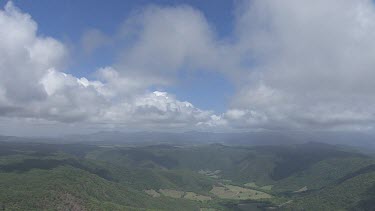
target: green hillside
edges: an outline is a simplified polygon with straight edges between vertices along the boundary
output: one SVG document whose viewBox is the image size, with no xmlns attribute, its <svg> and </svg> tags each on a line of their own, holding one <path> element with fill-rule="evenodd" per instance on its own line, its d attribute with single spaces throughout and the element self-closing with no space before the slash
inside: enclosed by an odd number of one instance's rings
<svg viewBox="0 0 375 211">
<path fill-rule="evenodd" d="M 218 144 L 195 146 L 177 146 L 167 145 L 131 147 L 127 146 L 102 146 L 78 144 L 45 144 L 0 142 L 0 205 L 7 210 L 216 210 L 273 210 L 277 209 L 288 210 L 370 210 L 374 208 L 375 192 L 375 161 L 372 157 L 354 152 L 349 148 L 337 147 L 331 145 L 314 143 L 284 146 L 264 146 L 250 147 L 226 146 Z"/>
</svg>

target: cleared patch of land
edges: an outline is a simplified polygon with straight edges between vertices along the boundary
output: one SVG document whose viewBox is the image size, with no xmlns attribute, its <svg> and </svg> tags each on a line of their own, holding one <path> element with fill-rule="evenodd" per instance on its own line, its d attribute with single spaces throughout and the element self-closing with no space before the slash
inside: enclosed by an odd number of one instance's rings
<svg viewBox="0 0 375 211">
<path fill-rule="evenodd" d="M 270 191 L 272 189 L 273 185 L 266 185 L 268 186 L 263 186 L 259 188 L 266 191 Z"/>
<path fill-rule="evenodd" d="M 256 189 L 260 189 L 266 191 L 270 191 L 273 187 L 273 185 L 259 186 L 254 182 L 252 182 L 244 184 L 244 186 L 249 188 Z"/>
<path fill-rule="evenodd" d="M 206 201 L 211 200 L 211 197 L 197 194 L 193 192 L 187 192 L 169 189 L 161 189 L 160 188 L 159 193 L 154 190 L 145 190 L 145 192 L 154 197 L 159 197 L 160 195 L 161 194 L 168 197 L 177 198 L 182 198 L 190 200 L 199 201 Z"/>
<path fill-rule="evenodd" d="M 180 198 L 185 194 L 183 193 L 185 192 L 176 190 L 168 189 L 159 189 L 159 193 L 163 194 L 165 196 L 175 198 Z"/>
<path fill-rule="evenodd" d="M 225 185 L 221 186 L 214 186 L 212 190 L 210 192 L 219 197 L 219 198 L 228 199 L 234 199 L 243 200 L 252 199 L 250 200 L 265 199 L 273 197 L 269 194 L 259 191 L 242 187 L 230 185 Z"/>
<path fill-rule="evenodd" d="M 191 200 L 200 201 L 206 201 L 211 200 L 211 197 L 197 194 L 193 192 L 186 192 L 184 196 L 184 198 Z"/>
<path fill-rule="evenodd" d="M 283 206 L 291 203 L 292 201 L 293 203 L 293 200 L 289 200 L 279 205 L 278 207 L 282 207 Z"/>
<path fill-rule="evenodd" d="M 298 193 L 307 191 L 308 190 L 307 186 L 305 186 L 303 187 L 298 190 L 294 191 L 294 193 Z"/>
<path fill-rule="evenodd" d="M 160 197 L 160 193 L 159 193 L 156 191 L 152 189 L 148 190 L 145 190 L 145 192 L 149 195 L 153 197 Z"/>
<path fill-rule="evenodd" d="M 257 186 L 255 182 L 252 182 L 244 184 L 245 187 L 254 188 L 259 188 L 258 184 Z"/>
<path fill-rule="evenodd" d="M 198 173 L 204 175 L 209 176 L 209 177 L 217 179 L 220 178 L 220 177 L 221 176 L 217 175 L 221 173 L 221 170 L 199 170 Z"/>
</svg>

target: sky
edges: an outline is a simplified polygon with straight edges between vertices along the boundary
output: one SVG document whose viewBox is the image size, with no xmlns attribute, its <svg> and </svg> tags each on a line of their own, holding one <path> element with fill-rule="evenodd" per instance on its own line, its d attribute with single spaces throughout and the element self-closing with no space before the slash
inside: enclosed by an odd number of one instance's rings
<svg viewBox="0 0 375 211">
<path fill-rule="evenodd" d="M 74 133 L 87 133 L 106 130 L 127 131 L 164 131 L 179 132 L 195 130 L 199 131 L 232 132 L 269 130 L 296 131 L 373 131 L 375 120 L 375 41 L 375 4 L 369 0 L 322 0 L 310 1 L 232 0 L 210 1 L 188 0 L 107 0 L 55 1 L 45 0 L 33 1 L 0 1 L 0 135 L 55 135 Z"/>
</svg>

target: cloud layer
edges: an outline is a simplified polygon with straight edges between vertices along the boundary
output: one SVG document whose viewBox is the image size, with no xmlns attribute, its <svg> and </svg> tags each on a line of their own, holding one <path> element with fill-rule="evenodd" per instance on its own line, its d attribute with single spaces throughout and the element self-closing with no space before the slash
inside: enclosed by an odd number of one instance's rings
<svg viewBox="0 0 375 211">
<path fill-rule="evenodd" d="M 95 125 L 127 126 L 136 129 L 151 129 L 185 127 L 190 128 L 202 121 L 206 121 L 211 118 L 211 111 L 203 111 L 194 107 L 191 103 L 179 101 L 173 96 L 167 93 L 158 91 L 150 92 L 146 90 L 147 86 L 142 82 L 142 78 L 134 78 L 125 71 L 119 72 L 110 67 L 99 69 L 96 74 L 98 80 L 92 81 L 85 78 L 77 78 L 72 75 L 59 71 L 67 53 L 63 43 L 49 37 L 43 37 L 37 34 L 37 25 L 28 14 L 21 13 L 10 1 L 0 13 L 0 71 L 1 75 L 0 82 L 0 115 L 6 122 L 11 118 L 23 119 L 27 121 L 33 119 L 47 123 L 79 123 Z"/>
<path fill-rule="evenodd" d="M 372 41 L 375 34 L 375 8 L 373 2 L 365 0 L 355 1 L 346 0 L 342 1 L 337 0 L 305 2 L 293 0 L 283 2 L 263 1 L 244 2 L 242 11 L 239 16 L 238 23 L 239 46 L 249 50 L 249 54 L 257 60 L 256 65 L 247 73 L 248 83 L 243 85 L 232 103 L 234 107 L 250 109 L 268 119 L 269 127 L 288 128 L 321 129 L 347 127 L 364 128 L 373 127 L 375 110 L 373 109 L 375 84 L 371 81 L 375 75 L 375 45 Z"/>
<path fill-rule="evenodd" d="M 108 127 L 141 130 L 233 130 L 276 129 L 290 130 L 373 129 L 375 117 L 374 103 L 375 77 L 375 10 L 374 3 L 369 0 L 319 0 L 310 2 L 294 0 L 280 2 L 274 1 L 255 0 L 238 2 L 234 29 L 230 37 L 219 37 L 212 26 L 201 12 L 189 6 L 165 7 L 150 6 L 136 12 L 123 23 L 117 35 L 107 35 L 94 28 L 84 34 L 82 40 L 83 52 L 90 54 L 108 44 L 118 43 L 121 49 L 116 63 L 97 69 L 92 80 L 64 73 L 63 69 L 69 52 L 63 43 L 53 38 L 39 35 L 37 24 L 30 15 L 19 11 L 10 1 L 0 13 L 0 121 L 36 121 L 46 124 L 78 125 L 82 127 L 93 127 L 98 130 Z M 159 86 L 165 87 L 178 82 L 178 74 L 183 71 L 203 70 L 217 71 L 225 75 L 236 87 L 237 93 L 232 97 L 229 110 L 221 114 L 200 109 L 188 102 L 182 101 L 171 94 L 149 88 Z"/>
</svg>

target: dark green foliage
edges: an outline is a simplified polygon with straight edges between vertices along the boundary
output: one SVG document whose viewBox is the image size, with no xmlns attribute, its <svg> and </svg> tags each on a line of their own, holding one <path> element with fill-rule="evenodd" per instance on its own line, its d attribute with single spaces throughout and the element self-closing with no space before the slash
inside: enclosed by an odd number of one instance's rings
<svg viewBox="0 0 375 211">
<path fill-rule="evenodd" d="M 337 184 L 337 181 L 351 173 L 356 171 L 367 166 L 374 164 L 374 160 L 370 158 L 365 158 L 361 156 L 356 156 L 355 154 L 351 156 L 343 158 L 336 158 L 326 159 L 318 162 L 312 165 L 308 169 L 301 171 L 297 172 L 290 176 L 281 180 L 279 180 L 274 184 L 273 191 L 280 192 L 286 192 L 291 193 L 305 186 L 307 186 L 309 190 L 318 190 L 326 186 L 333 184 Z"/>
<path fill-rule="evenodd" d="M 5 165 L 0 165 L 0 172 L 12 172 L 14 171 L 20 173 L 31 170 L 32 169 L 39 169 L 48 170 L 61 166 L 67 165 L 80 169 L 84 170 L 108 180 L 113 180 L 113 179 L 108 170 L 96 167 L 95 168 L 91 168 L 81 163 L 77 160 L 73 159 L 58 160 L 52 159 L 26 159 L 18 163 L 12 163 Z"/>
<path fill-rule="evenodd" d="M 353 178 L 359 175 L 368 173 L 373 172 L 375 172 L 375 164 L 371 164 L 373 165 L 369 165 L 358 170 L 349 174 L 348 174 L 345 176 L 341 178 L 337 181 L 338 184 L 342 183 L 349 179 Z"/>
<path fill-rule="evenodd" d="M 4 205 L 9 210 L 196 210 L 212 207 L 218 210 L 265 210 L 272 208 L 295 210 L 372 210 L 375 205 L 375 159 L 330 145 L 314 143 L 286 146 L 264 146 L 250 147 L 226 146 L 219 144 L 178 147 L 167 145 L 128 147 L 112 146 L 104 147 L 80 144 L 49 144 L 0 142 L 0 211 Z M 263 190 L 272 195 L 272 199 L 260 201 L 243 201 L 218 199 L 210 191 L 212 187 L 225 183 L 241 186 L 252 181 L 258 186 L 253 188 L 261 191 L 262 186 L 273 185 L 272 189 Z M 147 195 L 144 190 L 168 189 L 191 192 L 212 197 L 213 200 L 205 202 L 192 201 L 185 199 L 175 199 L 163 196 L 156 198 Z M 306 186 L 308 190 L 304 192 L 293 192 Z M 216 172 L 212 176 L 200 172 Z"/>
<path fill-rule="evenodd" d="M 359 201 L 357 205 L 350 210 L 362 210 L 371 211 L 375 210 L 375 198 L 370 198 L 372 199 L 366 199 Z"/>
<path fill-rule="evenodd" d="M 372 200 L 375 196 L 374 194 L 368 192 L 370 188 L 374 186 L 375 180 L 375 172 L 372 173 L 362 174 L 347 180 L 346 180 L 338 185 L 330 185 L 319 190 L 295 199 L 287 206 L 290 208 L 313 210 L 345 210 L 354 209 L 359 206 L 364 206 L 357 203 L 362 203 L 367 200 Z M 366 206 L 372 205 L 366 203 Z"/>
<path fill-rule="evenodd" d="M 130 159 L 130 160 L 134 162 L 133 165 L 137 166 L 138 165 L 145 161 L 151 161 L 157 165 L 160 166 L 167 168 L 173 168 L 177 166 L 178 166 L 178 162 L 165 155 L 157 155 L 153 153 L 146 150 L 128 149 L 126 149 L 121 151 L 122 154 Z"/>
<path fill-rule="evenodd" d="M 312 165 L 322 160 L 338 157 L 347 157 L 353 154 L 346 152 L 338 150 L 332 146 L 327 144 L 313 143 L 308 143 L 306 144 L 291 146 L 275 146 L 257 147 L 257 149 L 267 152 L 272 152 L 279 158 L 273 171 L 270 177 L 274 180 L 279 180 L 288 177 L 297 172 L 307 169 Z"/>
</svg>

